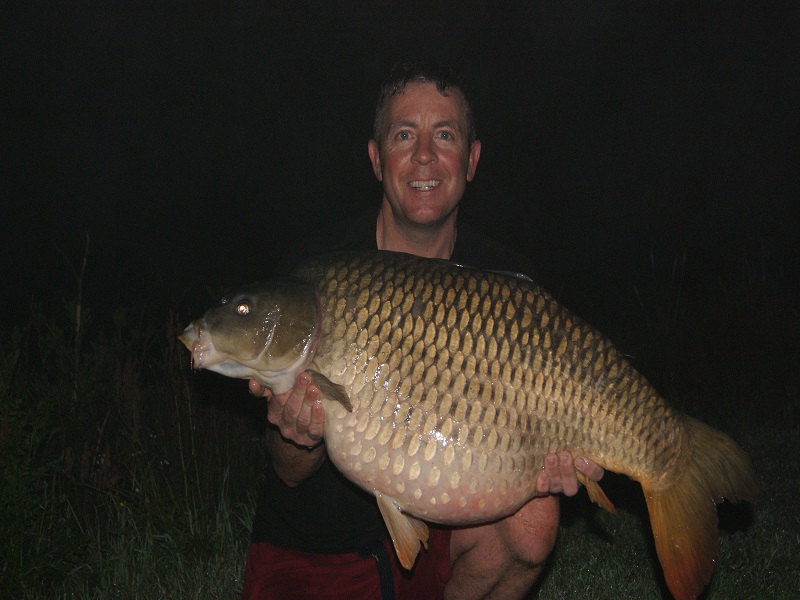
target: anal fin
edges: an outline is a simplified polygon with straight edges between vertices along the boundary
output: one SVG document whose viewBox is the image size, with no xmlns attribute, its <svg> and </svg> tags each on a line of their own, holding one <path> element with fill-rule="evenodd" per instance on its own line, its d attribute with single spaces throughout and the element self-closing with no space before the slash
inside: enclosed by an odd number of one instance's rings
<svg viewBox="0 0 800 600">
<path fill-rule="evenodd" d="M 582 473 L 575 471 L 579 482 L 585 486 L 590 500 L 611 513 L 616 515 L 616 510 L 612 502 L 607 497 L 598 482 L 592 480 Z"/>
<path fill-rule="evenodd" d="M 427 544 L 429 533 L 427 525 L 423 522 L 401 512 L 400 508 L 394 499 L 380 494 L 376 494 L 379 508 L 390 534 L 396 552 L 402 566 L 409 571 L 413 566 L 420 549 L 420 542 L 427 550 Z"/>
</svg>

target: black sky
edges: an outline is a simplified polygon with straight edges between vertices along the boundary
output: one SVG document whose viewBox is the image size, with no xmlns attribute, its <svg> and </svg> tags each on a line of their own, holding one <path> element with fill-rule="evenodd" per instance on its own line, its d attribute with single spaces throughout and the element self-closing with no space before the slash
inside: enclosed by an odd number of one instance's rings
<svg viewBox="0 0 800 600">
<path fill-rule="evenodd" d="M 609 296 L 647 274 L 654 261 L 669 265 L 686 250 L 694 277 L 711 277 L 755 259 L 797 275 L 798 174 L 800 9 L 793 2 L 537 2 L 497 8 L 494 3 L 362 2 L 116 2 L 5 3 L 0 21 L 2 162 L 2 315 L 10 320 L 24 319 L 32 299 L 50 303 L 76 294 L 72 269 L 80 265 L 86 233 L 91 237 L 84 300 L 97 310 L 122 303 L 180 309 L 212 290 L 267 276 L 286 246 L 329 226 L 336 217 L 374 205 L 381 196 L 365 155 L 374 104 L 381 79 L 395 60 L 405 57 L 451 63 L 464 73 L 472 93 L 484 152 L 464 204 L 465 215 L 534 258 L 547 287 Z"/>
</svg>

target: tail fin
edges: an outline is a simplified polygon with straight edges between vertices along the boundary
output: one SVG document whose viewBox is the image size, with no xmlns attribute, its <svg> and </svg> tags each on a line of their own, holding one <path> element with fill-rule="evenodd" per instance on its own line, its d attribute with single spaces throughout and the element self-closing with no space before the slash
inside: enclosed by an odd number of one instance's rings
<svg viewBox="0 0 800 600">
<path fill-rule="evenodd" d="M 643 485 L 658 555 L 670 591 L 677 600 L 695 599 L 710 580 L 715 565 L 718 533 L 716 504 L 725 499 L 734 502 L 754 499 L 757 493 L 757 485 L 752 465 L 743 451 L 727 436 L 690 417 L 686 417 L 687 449 L 677 468 L 676 478 L 666 487 Z"/>
</svg>

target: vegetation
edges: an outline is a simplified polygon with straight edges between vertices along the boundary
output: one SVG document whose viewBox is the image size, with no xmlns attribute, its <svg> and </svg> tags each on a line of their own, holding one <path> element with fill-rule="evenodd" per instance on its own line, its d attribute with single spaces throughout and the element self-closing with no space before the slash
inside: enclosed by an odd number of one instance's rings
<svg viewBox="0 0 800 600">
<path fill-rule="evenodd" d="M 56 312 L 34 306 L 28 323 L 16 326 L 0 340 L 0 549 L 0 598 L 237 598 L 247 550 L 257 482 L 263 467 L 264 404 L 247 396 L 244 383 L 189 370 L 188 354 L 175 339 L 183 320 L 171 315 L 160 328 L 140 315 L 120 310 L 103 326 L 77 301 Z M 746 270 L 739 280 L 694 287 L 673 277 L 657 277 L 631 294 L 624 325 L 616 326 L 616 339 L 675 405 L 728 432 L 751 454 L 762 481 L 763 495 L 754 507 L 722 506 L 719 565 L 705 598 L 800 598 L 800 577 L 793 560 L 800 552 L 800 509 L 796 489 L 800 475 L 793 451 L 799 435 L 798 308 L 779 273 L 752 277 Z M 656 560 L 641 490 L 627 479 L 609 474 L 603 487 L 620 512 L 616 518 L 591 505 L 583 494 L 565 501 L 561 535 L 555 557 L 538 591 L 539 598 L 667 598 Z"/>
<path fill-rule="evenodd" d="M 800 548 L 800 501 L 797 494 L 800 466 L 791 458 L 800 435 L 800 351 L 796 335 L 800 330 L 800 313 L 786 273 L 773 265 L 755 269 L 754 262 L 744 261 L 742 271 L 719 278 L 693 280 L 682 256 L 671 265 L 653 266 L 653 277 L 632 293 L 625 323 L 615 324 L 617 344 L 631 354 L 631 360 L 678 408 L 731 435 L 749 454 L 760 479 L 761 495 L 754 506 L 721 504 L 718 566 L 703 599 L 800 598 L 800 574 L 794 565 Z M 562 502 L 562 528 L 554 558 L 537 596 L 545 600 L 584 598 L 669 598 L 656 557 L 642 488 L 627 478 L 608 473 L 602 486 L 619 511 L 616 517 L 591 504 L 583 493 Z"/>
<path fill-rule="evenodd" d="M 263 468 L 264 456 L 259 434 L 236 401 L 259 404 L 247 396 L 243 382 L 233 388 L 197 383 L 206 377 L 190 373 L 186 352 L 176 339 L 178 328 L 173 318 L 160 332 L 132 321 L 124 311 L 115 313 L 110 335 L 95 329 L 86 311 L 79 327 L 74 306 L 67 306 L 67 319 L 51 318 L 37 308 L 26 328 L 15 328 L 4 344 L 0 366 L 0 556 L 0 598 L 234 598 L 238 595 L 249 539 L 256 482 Z"/>
</svg>

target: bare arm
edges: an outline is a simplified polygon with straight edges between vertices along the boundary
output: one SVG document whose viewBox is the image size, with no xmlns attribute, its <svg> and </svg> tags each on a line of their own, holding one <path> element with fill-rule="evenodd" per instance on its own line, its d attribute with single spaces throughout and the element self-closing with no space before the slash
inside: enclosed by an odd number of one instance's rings
<svg viewBox="0 0 800 600">
<path fill-rule="evenodd" d="M 319 398 L 319 391 L 312 383 L 307 373 L 300 373 L 293 388 L 284 394 L 274 395 L 254 380 L 249 381 L 249 389 L 253 395 L 267 397 L 269 401 L 267 418 L 273 426 L 267 429 L 267 443 L 274 468 L 281 481 L 294 488 L 317 471 L 326 459 L 326 454 L 322 440 L 324 417 L 324 411 Z"/>
</svg>

